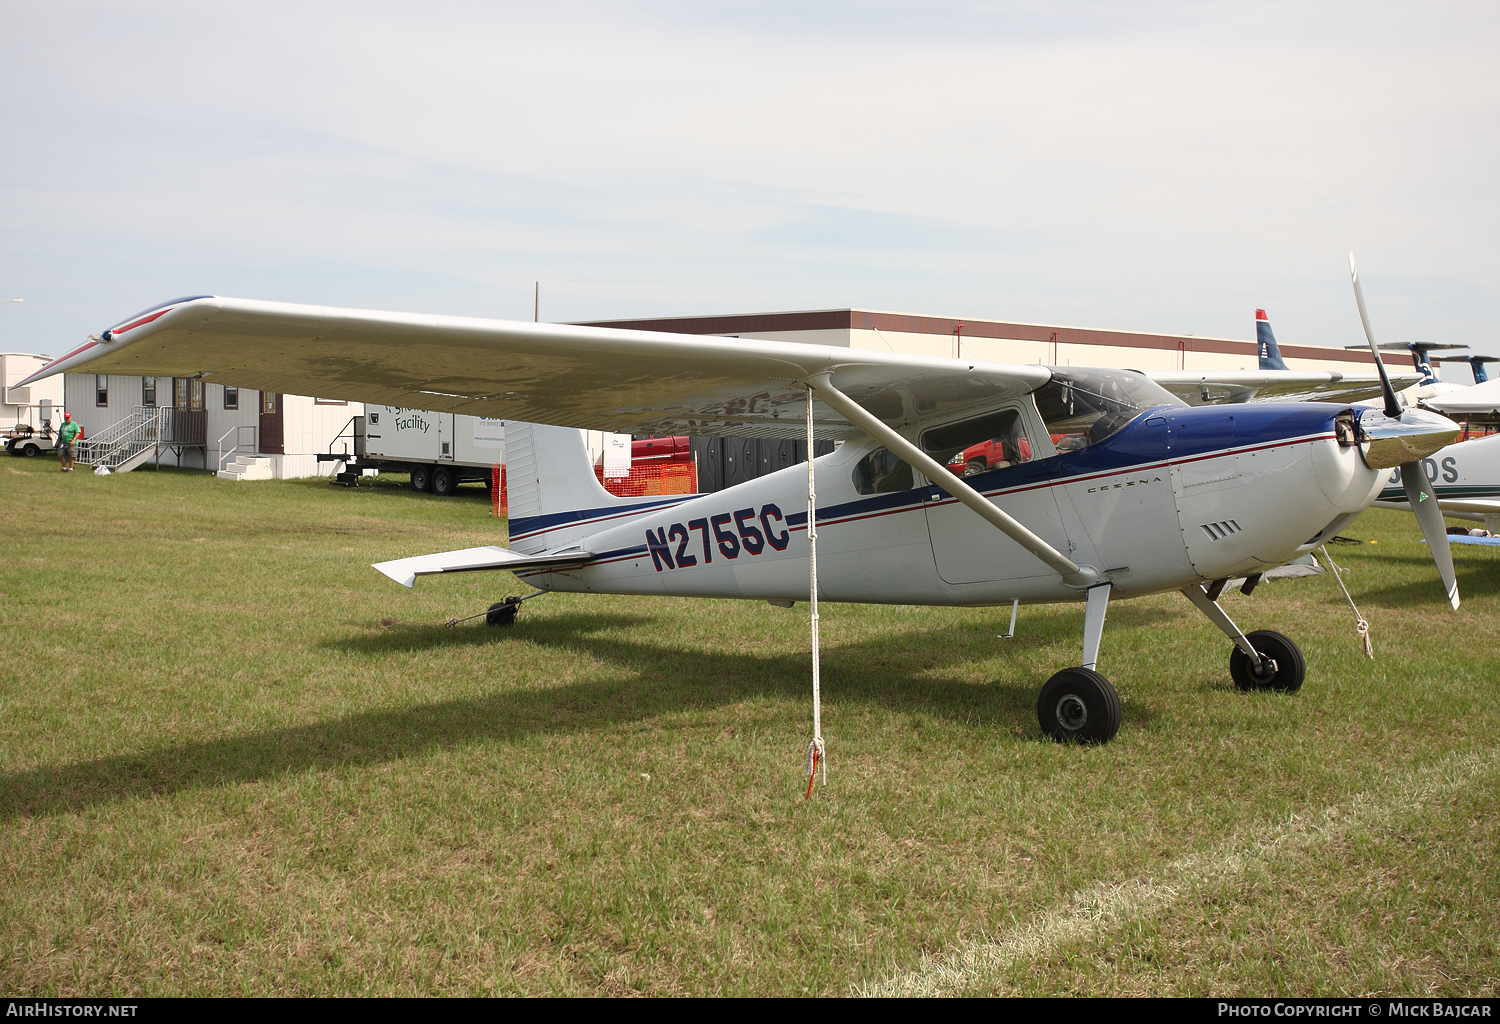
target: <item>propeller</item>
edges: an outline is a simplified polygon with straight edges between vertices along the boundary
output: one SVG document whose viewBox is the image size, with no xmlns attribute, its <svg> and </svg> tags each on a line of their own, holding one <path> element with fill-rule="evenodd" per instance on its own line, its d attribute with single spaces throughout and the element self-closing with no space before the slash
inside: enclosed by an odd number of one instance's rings
<svg viewBox="0 0 1500 1024">
<path fill-rule="evenodd" d="M 1399 464 L 1401 479 L 1408 501 L 1426 540 L 1453 609 L 1459 609 L 1460 599 L 1445 521 L 1420 460 L 1414 458 Z M 1377 347 L 1367 312 L 1353 252 L 1349 257 L 1352 283 L 1361 320 L 1382 384 L 1385 417 L 1389 420 L 1399 421 L 1414 410 L 1403 410 L 1390 381 Z"/>
</svg>

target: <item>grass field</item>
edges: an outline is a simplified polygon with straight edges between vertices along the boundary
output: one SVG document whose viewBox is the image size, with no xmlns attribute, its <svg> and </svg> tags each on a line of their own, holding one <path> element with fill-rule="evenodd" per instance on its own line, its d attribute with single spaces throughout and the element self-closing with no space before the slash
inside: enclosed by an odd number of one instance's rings
<svg viewBox="0 0 1500 1024">
<path fill-rule="evenodd" d="M 1125 697 L 1125 726 L 1106 748 L 1071 748 L 1040 740 L 1033 705 L 1041 682 L 1079 657 L 1081 608 L 1023 608 L 1014 640 L 998 640 L 1009 611 L 825 605 L 823 673 L 831 784 L 804 801 L 802 759 L 811 720 L 805 612 L 752 603 L 552 595 L 527 604 L 514 629 L 442 625 L 523 588 L 506 573 L 425 580 L 408 592 L 366 567 L 372 561 L 498 541 L 482 490 L 439 500 L 383 484 L 352 491 L 313 481 L 231 484 L 201 473 L 59 474 L 52 460 L 0 460 L 0 615 L 5 635 L 0 744 L 0 988 L 10 994 L 846 994 L 850 993 L 1495 994 L 1500 984 L 1500 701 L 1500 551 L 1455 546 L 1464 609 L 1449 612 L 1412 519 L 1374 511 L 1345 532 L 1379 544 L 1334 549 L 1375 632 L 1376 662 L 1359 653 L 1347 604 L 1329 577 L 1273 582 L 1224 602 L 1244 628 L 1278 628 L 1302 644 L 1309 680 L 1300 695 L 1238 694 L 1228 682 L 1229 643 L 1177 594 L 1113 605 L 1099 666 Z"/>
</svg>

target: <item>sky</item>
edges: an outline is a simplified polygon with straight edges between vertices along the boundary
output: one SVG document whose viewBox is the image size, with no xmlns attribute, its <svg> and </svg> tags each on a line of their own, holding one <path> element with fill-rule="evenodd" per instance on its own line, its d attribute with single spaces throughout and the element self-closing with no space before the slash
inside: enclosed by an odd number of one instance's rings
<svg viewBox="0 0 1500 1024">
<path fill-rule="evenodd" d="M 544 321 L 858 307 L 960 317 L 1252 338 L 1254 309 L 1266 308 L 1282 344 L 1346 345 L 1363 341 L 1347 270 L 1354 250 L 1378 341 L 1451 341 L 1500 354 L 1495 328 L 1500 236 L 1495 190 L 1500 157 L 1500 5 L 1477 3 L 815 3 L 279 3 L 228 5 L 134 1 L 12 5 L 0 36 L 0 299 L 0 350 L 54 353 L 152 303 L 197 293 L 409 311 L 530 320 L 538 280 Z"/>
</svg>

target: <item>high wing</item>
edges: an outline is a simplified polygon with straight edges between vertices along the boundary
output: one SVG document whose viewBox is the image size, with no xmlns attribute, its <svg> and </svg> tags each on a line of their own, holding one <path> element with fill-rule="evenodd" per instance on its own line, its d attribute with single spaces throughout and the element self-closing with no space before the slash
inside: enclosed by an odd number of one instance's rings
<svg viewBox="0 0 1500 1024">
<path fill-rule="evenodd" d="M 1146 376 L 1190 405 L 1230 404 L 1254 401 L 1310 401 L 1348 403 L 1381 396 L 1381 382 L 1376 374 L 1346 374 L 1334 371 L 1265 370 L 1242 370 L 1238 371 L 1150 371 Z M 1423 378 L 1417 373 L 1393 374 L 1390 381 L 1398 389 L 1418 383 Z"/>
<path fill-rule="evenodd" d="M 1046 367 L 915 356 L 803 344 L 337 308 L 198 295 L 153 307 L 103 332 L 36 373 L 29 380 L 86 367 L 88 372 L 189 377 L 251 389 L 622 432 L 794 438 L 804 436 L 806 392 L 796 383 L 824 372 L 838 390 L 884 422 L 900 424 L 972 406 L 983 407 L 1030 392 L 1051 378 Z M 820 435 L 841 437 L 855 432 L 848 419 L 818 401 L 813 407 Z"/>
</svg>

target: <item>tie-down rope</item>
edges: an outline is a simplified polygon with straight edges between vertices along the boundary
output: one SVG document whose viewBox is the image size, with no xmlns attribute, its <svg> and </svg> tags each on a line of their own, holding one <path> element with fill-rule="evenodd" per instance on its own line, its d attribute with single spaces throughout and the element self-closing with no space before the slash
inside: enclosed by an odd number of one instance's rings
<svg viewBox="0 0 1500 1024">
<path fill-rule="evenodd" d="M 816 551 L 816 505 L 814 455 L 813 389 L 809 386 L 807 390 L 806 420 L 808 479 L 808 532 L 810 559 L 810 618 L 812 665 L 813 737 L 807 749 L 806 764 L 809 780 L 805 799 L 810 799 L 814 783 L 821 769 L 823 786 L 827 785 L 826 751 L 821 730 L 821 711 L 818 594 Z"/>
<path fill-rule="evenodd" d="M 1362 643 L 1364 652 L 1372 661 L 1374 657 L 1369 624 L 1359 611 L 1352 597 L 1341 576 L 1340 571 L 1326 550 L 1326 545 L 1322 545 L 1318 549 L 1326 560 L 1334 576 L 1350 605 L 1356 620 L 1356 631 Z"/>
</svg>

